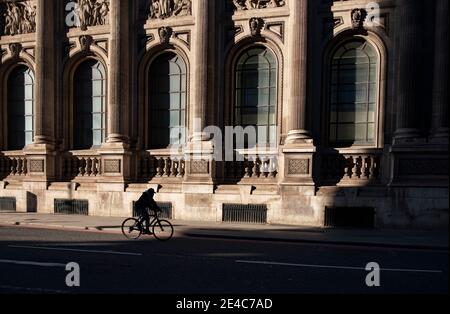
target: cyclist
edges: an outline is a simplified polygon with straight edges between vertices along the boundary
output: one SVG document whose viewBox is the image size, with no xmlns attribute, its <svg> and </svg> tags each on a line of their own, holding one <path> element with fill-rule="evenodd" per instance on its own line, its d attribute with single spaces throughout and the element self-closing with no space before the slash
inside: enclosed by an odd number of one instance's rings
<svg viewBox="0 0 450 314">
<path fill-rule="evenodd" d="M 148 212 L 148 209 L 154 211 L 156 215 L 156 212 L 160 212 L 162 211 L 157 204 L 154 199 L 155 192 L 154 189 L 150 188 L 143 193 L 139 199 L 135 204 L 137 213 L 142 217 L 144 218 L 145 224 L 145 228 L 144 233 L 147 234 L 151 234 L 151 231 L 149 230 L 150 224 L 150 216 Z"/>
</svg>

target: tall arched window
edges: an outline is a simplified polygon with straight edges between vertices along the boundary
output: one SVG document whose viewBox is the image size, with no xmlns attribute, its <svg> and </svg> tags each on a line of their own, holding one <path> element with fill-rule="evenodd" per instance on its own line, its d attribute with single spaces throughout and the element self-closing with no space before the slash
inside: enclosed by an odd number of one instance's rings
<svg viewBox="0 0 450 314">
<path fill-rule="evenodd" d="M 277 123 L 276 119 L 277 105 L 277 72 L 278 70 L 276 58 L 272 51 L 264 47 L 254 47 L 242 53 L 238 59 L 235 70 L 235 89 L 234 122 L 235 126 L 252 127 L 256 128 L 257 144 L 271 144 L 276 143 L 277 137 Z M 250 145 L 254 143 L 246 143 L 245 146 Z"/>
<path fill-rule="evenodd" d="M 373 145 L 376 141 L 377 117 L 378 79 L 378 73 L 379 59 L 375 49 L 370 44 L 363 40 L 353 40 L 342 44 L 338 47 L 332 58 L 332 69 L 330 87 L 329 132 L 329 139 L 330 145 L 339 146 L 366 145 Z"/>
<path fill-rule="evenodd" d="M 106 121 L 105 109 L 106 97 L 106 78 L 105 69 L 101 62 L 94 60 L 88 60 L 79 65 L 75 73 L 74 84 L 75 82 L 74 95 L 74 109 L 75 119 L 74 124 L 75 128 L 74 139 L 74 149 L 89 149 L 96 146 L 100 146 L 104 142 L 106 133 L 105 131 Z"/>
<path fill-rule="evenodd" d="M 34 101 L 34 73 L 26 66 L 22 65 L 15 68 L 11 73 L 8 80 L 7 103 L 7 108 L 8 144 L 8 150 L 21 150 L 27 145 L 33 143 L 34 131 L 33 111 Z"/>
<path fill-rule="evenodd" d="M 149 76 L 149 121 L 150 125 L 149 144 L 150 149 L 157 149 L 166 148 L 170 145 L 180 145 L 185 143 L 186 98 L 186 65 L 183 59 L 176 54 L 171 52 L 163 54 L 153 61 L 150 67 Z"/>
</svg>

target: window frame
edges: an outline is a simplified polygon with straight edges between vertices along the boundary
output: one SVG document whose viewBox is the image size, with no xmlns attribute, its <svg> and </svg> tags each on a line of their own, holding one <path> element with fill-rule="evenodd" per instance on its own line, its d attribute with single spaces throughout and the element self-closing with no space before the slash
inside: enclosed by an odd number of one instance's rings
<svg viewBox="0 0 450 314">
<path fill-rule="evenodd" d="M 268 124 L 265 126 L 269 128 L 269 132 L 266 135 L 266 139 L 265 143 L 260 143 L 258 138 L 255 147 L 249 147 L 244 149 L 248 150 L 257 149 L 260 147 L 271 147 L 278 146 L 280 138 L 281 123 L 280 122 L 281 110 L 280 101 L 282 94 L 282 89 L 280 85 L 282 80 L 280 62 L 277 54 L 271 47 L 259 42 L 255 42 L 238 49 L 235 54 L 231 67 L 230 72 L 231 85 L 230 83 L 231 93 L 229 101 L 229 120 L 232 126 L 234 127 L 238 126 L 236 117 L 237 103 L 237 92 L 238 88 L 237 83 L 237 75 L 239 62 L 244 56 L 253 50 L 258 49 L 262 49 L 268 52 L 270 52 L 274 60 L 274 64 L 269 64 L 269 76 L 271 71 L 275 71 L 275 81 L 274 86 L 271 86 L 270 77 L 268 90 L 275 89 L 275 106 L 270 105 L 270 92 L 269 95 L 269 105 L 264 107 L 269 109 L 267 116 L 270 123 L 270 107 L 274 109 L 274 116 L 276 135 L 273 143 L 270 140 L 270 128 L 272 125 Z M 258 111 L 255 116 L 258 120 Z M 260 126 L 257 122 L 256 127 Z M 247 126 L 239 125 L 245 128 Z M 233 141 L 233 145 L 237 144 Z M 259 106 L 253 107 L 258 108 Z"/>
<path fill-rule="evenodd" d="M 36 94 L 36 79 L 34 71 L 32 67 L 26 62 L 21 61 L 8 68 L 4 77 L 3 85 L 5 92 L 3 95 L 3 108 L 2 112 L 3 118 L 2 117 L 4 127 L 3 128 L 3 139 L 4 149 L 7 151 L 20 151 L 24 149 L 30 144 L 34 143 L 35 130 Z M 26 112 L 24 110 L 24 117 L 31 116 L 32 126 L 32 130 L 26 130 L 26 126 L 24 123 L 24 133 L 32 132 L 32 141 L 28 143 L 26 141 L 26 134 L 25 137 L 24 147 L 17 147 L 11 148 L 10 138 L 10 120 L 9 103 L 10 91 L 9 87 L 11 76 L 14 72 L 21 68 L 26 68 L 24 73 L 31 74 L 32 84 L 32 115 L 26 115 Z M 24 94 L 24 102 L 27 101 Z"/>
<path fill-rule="evenodd" d="M 324 64 L 322 92 L 324 101 L 322 103 L 322 116 L 320 120 L 322 125 L 320 133 L 322 142 L 327 147 L 341 149 L 368 149 L 381 148 L 384 146 L 385 122 L 385 105 L 386 83 L 387 60 L 386 55 L 385 46 L 382 40 L 375 34 L 370 33 L 363 35 L 356 35 L 352 33 L 344 32 L 334 38 L 328 45 L 324 52 Z M 330 141 L 330 129 L 331 85 L 333 58 L 337 51 L 344 45 L 354 41 L 362 41 L 366 44 L 370 45 L 377 57 L 376 82 L 375 118 L 374 129 L 374 140 L 373 144 L 363 143 L 365 144 L 337 145 Z"/>
<path fill-rule="evenodd" d="M 93 150 L 100 148 L 107 140 L 108 116 L 108 77 L 107 68 L 103 62 L 99 59 L 94 57 L 88 57 L 90 58 L 85 58 L 79 61 L 73 68 L 71 84 L 71 91 L 70 95 L 71 99 L 71 115 L 72 127 L 70 128 L 71 136 L 71 149 L 76 151 Z M 93 104 L 92 106 L 90 115 L 93 117 L 94 114 L 100 114 L 102 122 L 101 129 L 97 129 L 91 128 L 92 131 L 97 130 L 103 131 L 101 135 L 102 139 L 101 143 L 98 145 L 93 144 L 92 146 L 82 145 L 86 147 L 77 146 L 77 137 L 78 114 L 77 86 L 77 73 L 81 66 L 90 63 L 89 62 L 96 63 L 90 67 L 95 66 L 102 74 L 104 79 L 96 79 L 92 78 L 91 81 L 101 81 L 103 82 L 101 98 L 103 98 L 103 112 L 94 112 Z M 91 94 L 90 98 L 101 97 Z M 103 67 L 101 72 L 99 66 Z M 94 138 L 92 138 L 92 142 L 94 142 Z M 94 137 L 93 133 L 91 137 Z"/>
</svg>

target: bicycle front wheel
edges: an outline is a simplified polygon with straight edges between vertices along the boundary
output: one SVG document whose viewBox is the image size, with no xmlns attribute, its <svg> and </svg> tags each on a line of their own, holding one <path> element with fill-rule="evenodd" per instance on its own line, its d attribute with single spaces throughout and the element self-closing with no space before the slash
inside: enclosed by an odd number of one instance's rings
<svg viewBox="0 0 450 314">
<path fill-rule="evenodd" d="M 129 218 L 124 221 L 122 225 L 122 232 L 124 236 L 128 239 L 135 240 L 139 238 L 141 236 L 142 232 L 142 228 L 141 228 L 138 220 L 134 218 Z"/>
<path fill-rule="evenodd" d="M 165 220 L 159 220 L 153 224 L 153 233 L 156 239 L 160 240 L 161 241 L 166 241 L 172 238 L 174 230 L 172 225 L 169 221 Z"/>
</svg>

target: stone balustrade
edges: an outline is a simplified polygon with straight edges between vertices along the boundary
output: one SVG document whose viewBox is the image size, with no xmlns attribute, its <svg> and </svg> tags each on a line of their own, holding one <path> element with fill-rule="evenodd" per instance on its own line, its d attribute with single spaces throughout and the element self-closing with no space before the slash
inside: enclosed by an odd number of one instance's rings
<svg viewBox="0 0 450 314">
<path fill-rule="evenodd" d="M 78 152 L 74 152 L 64 158 L 64 171 L 65 177 L 73 178 L 78 177 L 96 177 L 101 176 L 102 172 L 101 163 L 101 157 L 93 152 L 83 153 Z"/>
<path fill-rule="evenodd" d="M 379 183 L 381 176 L 382 152 L 377 150 L 345 151 L 330 152 L 326 152 L 322 157 L 321 170 L 321 181 L 326 184 L 329 183 L 336 184 L 340 183 L 345 184 L 370 184 Z"/>
<path fill-rule="evenodd" d="M 4 153 L 4 155 L 0 157 L 0 176 L 16 176 L 18 177 L 26 175 L 28 171 L 27 164 L 27 160 L 26 156 L 22 153 Z"/>
<path fill-rule="evenodd" d="M 225 179 L 237 180 L 244 179 L 275 179 L 277 176 L 279 171 L 278 166 L 278 154 L 270 152 L 268 153 L 254 153 L 248 153 L 237 154 L 234 161 L 226 161 L 224 172 Z"/>
<path fill-rule="evenodd" d="M 183 178 L 185 174 L 185 162 L 184 158 L 182 154 L 177 155 L 173 155 L 165 151 L 152 151 L 146 152 L 141 156 L 139 163 L 139 170 L 138 172 L 140 177 L 146 180 L 150 180 L 154 178 Z"/>
</svg>

